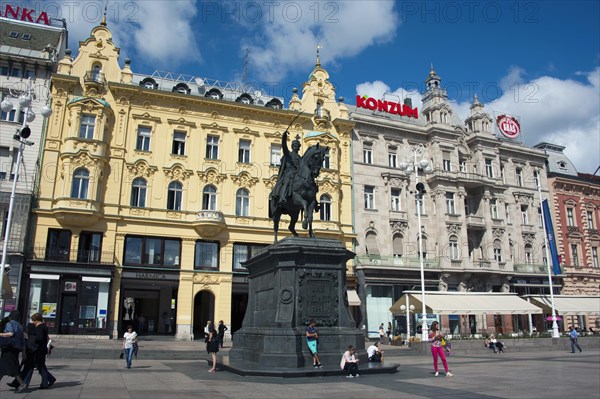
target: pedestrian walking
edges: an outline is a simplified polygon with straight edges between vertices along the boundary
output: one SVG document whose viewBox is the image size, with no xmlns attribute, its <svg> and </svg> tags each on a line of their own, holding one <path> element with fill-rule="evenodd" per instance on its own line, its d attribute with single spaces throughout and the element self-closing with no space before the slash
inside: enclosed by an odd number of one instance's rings
<svg viewBox="0 0 600 399">
<path fill-rule="evenodd" d="M 577 330 L 572 326 L 570 326 L 569 329 L 569 333 L 571 344 L 571 352 L 575 354 L 575 348 L 576 346 L 580 353 L 582 350 L 578 343 L 578 338 L 579 334 Z"/>
<path fill-rule="evenodd" d="M 430 342 L 432 343 L 431 350 L 433 358 L 433 362 L 436 378 L 439 374 L 438 369 L 438 355 L 442 360 L 443 366 L 447 377 L 450 377 L 454 375 L 449 371 L 445 354 L 442 344 L 443 335 L 440 333 L 437 321 L 434 321 L 431 326 L 430 331 L 431 331 L 428 337 Z"/>
<path fill-rule="evenodd" d="M 131 368 L 133 354 L 134 354 L 135 345 L 137 345 L 137 333 L 133 329 L 132 325 L 128 325 L 127 330 L 124 334 L 123 339 L 123 350 L 125 351 L 126 365 L 127 369 Z"/>
<path fill-rule="evenodd" d="M 31 316 L 31 320 L 35 327 L 33 330 L 31 335 L 29 335 L 28 340 L 33 340 L 29 348 L 33 350 L 33 362 L 39 373 L 42 379 L 40 389 L 47 389 L 55 383 L 56 379 L 48 370 L 46 364 L 46 357 L 48 353 L 49 332 L 41 314 L 39 313 L 35 313 Z"/>
<path fill-rule="evenodd" d="M 5 323 L 3 331 L 0 335 L 0 381 L 5 374 L 16 378 L 19 384 L 16 392 L 21 392 L 25 390 L 27 386 L 21 377 L 19 370 L 19 354 L 24 345 L 24 334 L 22 326 L 18 321 L 22 317 L 19 311 L 12 311 L 9 316 L 9 321 Z"/>
<path fill-rule="evenodd" d="M 311 320 L 306 328 L 306 333 L 305 331 L 307 345 L 313 359 L 313 366 L 316 368 L 321 368 L 322 366 L 319 359 L 318 354 L 318 330 L 316 326 L 315 320 Z"/>
</svg>

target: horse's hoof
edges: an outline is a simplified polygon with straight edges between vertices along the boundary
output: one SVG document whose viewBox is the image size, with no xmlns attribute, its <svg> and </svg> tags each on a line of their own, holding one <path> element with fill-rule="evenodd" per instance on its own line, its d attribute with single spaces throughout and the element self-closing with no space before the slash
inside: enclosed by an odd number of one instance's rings
<svg viewBox="0 0 600 399">
<path fill-rule="evenodd" d="M 302 223 L 302 227 L 303 229 L 307 229 L 308 225 L 308 222 L 304 221 Z"/>
</svg>

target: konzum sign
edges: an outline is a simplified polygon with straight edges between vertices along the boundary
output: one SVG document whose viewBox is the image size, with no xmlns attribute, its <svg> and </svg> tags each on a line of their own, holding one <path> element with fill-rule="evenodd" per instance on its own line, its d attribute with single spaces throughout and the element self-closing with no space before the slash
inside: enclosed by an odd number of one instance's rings
<svg viewBox="0 0 600 399">
<path fill-rule="evenodd" d="M 392 114 L 416 118 L 417 120 L 418 116 L 418 108 L 412 108 L 408 105 L 384 100 L 376 99 L 366 96 L 356 95 L 356 107 L 363 108 L 371 110 L 375 110 Z"/>
<path fill-rule="evenodd" d="M 22 21 L 36 23 L 42 23 L 46 25 L 50 24 L 48 16 L 46 12 L 41 12 L 38 16 L 35 10 L 17 6 L 12 6 L 8 4 L 4 6 L 4 9 L 0 8 L 0 16 L 2 17 L 9 18 Z"/>
<path fill-rule="evenodd" d="M 499 129 L 502 134 L 506 137 L 510 139 L 514 139 L 518 137 L 520 133 L 520 125 L 516 118 L 509 116 L 505 114 L 502 114 L 497 117 L 496 122 Z"/>
</svg>

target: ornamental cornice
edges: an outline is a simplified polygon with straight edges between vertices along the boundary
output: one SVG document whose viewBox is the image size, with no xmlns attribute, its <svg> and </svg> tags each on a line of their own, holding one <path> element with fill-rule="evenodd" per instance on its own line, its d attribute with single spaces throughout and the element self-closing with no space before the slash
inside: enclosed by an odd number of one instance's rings
<svg viewBox="0 0 600 399">
<path fill-rule="evenodd" d="M 505 232 L 505 229 L 503 228 L 492 228 L 492 234 L 493 238 L 502 238 Z"/>
<path fill-rule="evenodd" d="M 218 172 L 215 168 L 210 168 L 205 171 L 198 171 L 197 174 L 202 182 L 211 184 L 218 185 L 228 178 L 226 175 Z"/>
<path fill-rule="evenodd" d="M 451 223 L 447 222 L 446 224 L 447 234 L 450 235 L 452 234 L 459 235 L 461 231 L 462 226 L 459 224 L 455 223 Z"/>
<path fill-rule="evenodd" d="M 252 135 L 257 137 L 260 135 L 259 131 L 251 130 L 250 128 L 246 127 L 242 128 L 244 129 L 235 128 L 234 127 L 233 132 L 237 134 L 242 134 Z"/>
<path fill-rule="evenodd" d="M 225 133 L 229 131 L 229 128 L 226 126 L 221 126 L 215 122 L 211 123 L 213 124 L 202 124 L 200 125 L 203 129 L 208 130 L 216 131 L 220 131 Z"/>
<path fill-rule="evenodd" d="M 404 221 L 396 220 L 390 220 L 390 224 L 391 230 L 393 235 L 395 233 L 399 233 L 403 236 L 405 235 L 408 228 L 408 222 Z"/>
<path fill-rule="evenodd" d="M 142 114 L 132 114 L 132 118 L 138 120 L 142 120 L 150 123 L 159 124 L 161 123 L 161 118 L 150 115 L 148 112 L 146 112 Z"/>
<path fill-rule="evenodd" d="M 385 172 L 381 174 L 381 176 L 384 182 L 384 185 L 395 188 L 401 188 L 404 182 L 408 180 L 408 176 L 405 174 L 398 174 L 386 172 Z"/>
<path fill-rule="evenodd" d="M 230 174 L 231 180 L 236 186 L 243 187 L 251 188 L 257 184 L 259 180 L 258 178 L 254 177 L 253 177 L 247 172 L 243 171 L 236 175 L 234 174 Z"/>
<path fill-rule="evenodd" d="M 263 182 L 265 186 L 268 190 L 272 190 L 274 187 L 276 183 L 277 179 L 277 175 L 273 175 L 272 177 L 268 178 L 263 178 Z"/>
<path fill-rule="evenodd" d="M 188 121 L 184 118 L 182 117 L 178 119 L 167 119 L 168 124 L 173 125 L 181 125 L 186 126 L 192 128 L 196 128 L 196 123 L 191 121 Z"/>
<path fill-rule="evenodd" d="M 515 202 L 519 204 L 528 205 L 532 203 L 534 197 L 533 193 L 517 192 L 513 192 L 513 195 L 515 199 Z"/>
<path fill-rule="evenodd" d="M 522 233 L 523 242 L 527 244 L 534 244 L 535 242 L 535 233 Z"/>
<path fill-rule="evenodd" d="M 193 279 L 193 283 L 201 285 L 205 288 L 207 288 L 212 285 L 218 285 L 220 282 L 220 276 L 216 274 L 196 273 L 195 272 Z"/>
<path fill-rule="evenodd" d="M 139 176 L 150 177 L 159 170 L 156 166 L 151 166 L 144 160 L 138 160 L 133 163 L 127 163 L 126 166 L 128 170 L 132 175 Z"/>
<path fill-rule="evenodd" d="M 169 167 L 163 167 L 163 171 L 165 175 L 172 180 L 185 180 L 189 178 L 189 177 L 193 175 L 193 170 L 187 170 L 180 164 L 175 164 Z"/>
<path fill-rule="evenodd" d="M 335 183 L 329 180 L 325 180 L 319 184 L 320 191 L 325 192 L 331 193 L 338 192 L 341 185 L 339 183 Z"/>
</svg>

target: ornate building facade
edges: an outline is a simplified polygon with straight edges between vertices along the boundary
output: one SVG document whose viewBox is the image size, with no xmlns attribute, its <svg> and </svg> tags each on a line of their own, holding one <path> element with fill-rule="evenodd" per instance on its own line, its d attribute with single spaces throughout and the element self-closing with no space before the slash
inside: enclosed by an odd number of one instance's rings
<svg viewBox="0 0 600 399">
<path fill-rule="evenodd" d="M 28 265 L 30 292 L 26 307 L 31 311 L 54 307 L 54 317 L 46 316 L 55 332 L 84 334 L 95 333 L 116 336 L 130 323 L 143 333 L 173 334 L 183 340 L 201 337 L 207 321 L 223 320 L 233 332 L 241 326 L 247 299 L 247 273 L 242 263 L 273 240 L 273 226 L 268 214 L 268 196 L 275 183 L 282 149 L 282 133 L 289 127 L 290 137 L 300 136 L 303 150 L 315 143 L 331 148 L 319 178 L 320 213 L 315 215 L 314 231 L 318 236 L 339 239 L 349 249 L 353 248 L 352 211 L 348 204 L 351 197 L 351 128 L 346 105 L 337 101 L 327 73 L 318 60 L 300 95 L 295 91 L 286 111 L 280 98 L 270 98 L 240 85 L 221 86 L 207 79 L 156 73 L 150 76 L 133 73 L 130 59 L 119 65 L 119 50 L 114 43 L 104 20 L 80 46 L 76 58 L 63 57 L 53 78 L 53 115 L 48 125 L 42 168 L 48 175 L 41 181 L 33 250 Z M 47 298 L 32 301 L 35 284 L 41 284 Z M 280 237 L 290 234 L 282 227 Z"/>
<path fill-rule="evenodd" d="M 548 154 L 547 170 L 550 193 L 549 198 L 558 252 L 564 272 L 564 283 L 562 294 L 572 296 L 600 297 L 600 176 L 578 173 L 571 161 L 563 154 L 564 146 L 548 143 L 541 143 L 535 146 L 543 150 Z M 581 329 L 596 328 L 600 327 L 600 320 L 598 313 L 600 309 L 600 301 L 596 299 L 596 313 L 582 314 L 575 316 L 568 316 L 564 326 L 573 325 Z"/>
<path fill-rule="evenodd" d="M 13 7 L 6 5 L 6 18 L 0 17 L 1 28 L 0 33 L 0 52 L 2 56 L 0 63 L 0 100 L 11 103 L 14 107 L 9 111 L 1 113 L 0 122 L 0 220 L 1 224 L 0 249 L 7 245 L 7 269 L 4 278 L 4 309 L 0 309 L 0 317 L 15 309 L 21 292 L 20 279 L 24 259 L 25 248 L 33 198 L 40 177 L 38 165 L 44 122 L 41 111 L 49 97 L 51 74 L 55 71 L 58 58 L 63 57 L 66 46 L 67 32 L 65 24 L 61 21 L 54 21 L 43 17 L 36 22 L 27 22 L 20 19 L 20 7 Z M 21 163 L 17 164 L 19 144 L 13 137 L 22 127 L 24 118 L 31 131 L 31 136 L 26 139 L 32 144 L 24 147 Z M 15 192 L 10 237 L 6 237 L 10 199 L 15 175 L 18 167 L 19 175 Z M 33 94 L 29 115 L 25 115 L 25 107 L 21 107 L 18 96 L 25 93 L 30 86 Z M 31 114 L 36 115 L 35 119 L 31 120 Z"/>
<path fill-rule="evenodd" d="M 406 333 L 406 317 L 393 317 L 389 309 L 405 290 L 421 290 L 419 246 L 418 239 L 420 230 L 422 238 L 426 291 L 516 292 L 520 295 L 549 292 L 544 256 L 544 238 L 537 187 L 539 181 L 545 194 L 548 186 L 544 165 L 546 157 L 543 151 L 523 145 L 520 141 L 503 139 L 494 134 L 494 122 L 476 96 L 471 106 L 471 114 L 463 123 L 454 113 L 438 75 L 432 68 L 426 82 L 426 90 L 422 96 L 423 108 L 420 113 L 412 108 L 410 99 L 394 100 L 398 105 L 382 107 L 383 101 L 356 99 L 360 106 L 351 109 L 352 119 L 356 124 L 353 133 L 355 222 L 357 239 L 355 264 L 363 313 L 367 317 L 366 327 L 370 335 L 375 336 L 380 323 L 394 323 L 395 334 Z M 528 321 L 525 315 L 491 315 L 445 316 L 442 325 L 452 333 L 528 331 Z M 416 162 L 419 170 L 419 180 L 424 184 L 425 194 L 422 200 L 417 199 L 416 177 L 413 167 Z M 417 221 L 417 211 L 421 208 L 421 227 Z M 541 330 L 542 318 L 534 316 Z M 388 111 L 394 108 L 404 110 L 395 114 Z M 402 172 L 408 164 L 411 175 Z M 555 292 L 560 290 L 560 280 Z"/>
</svg>

